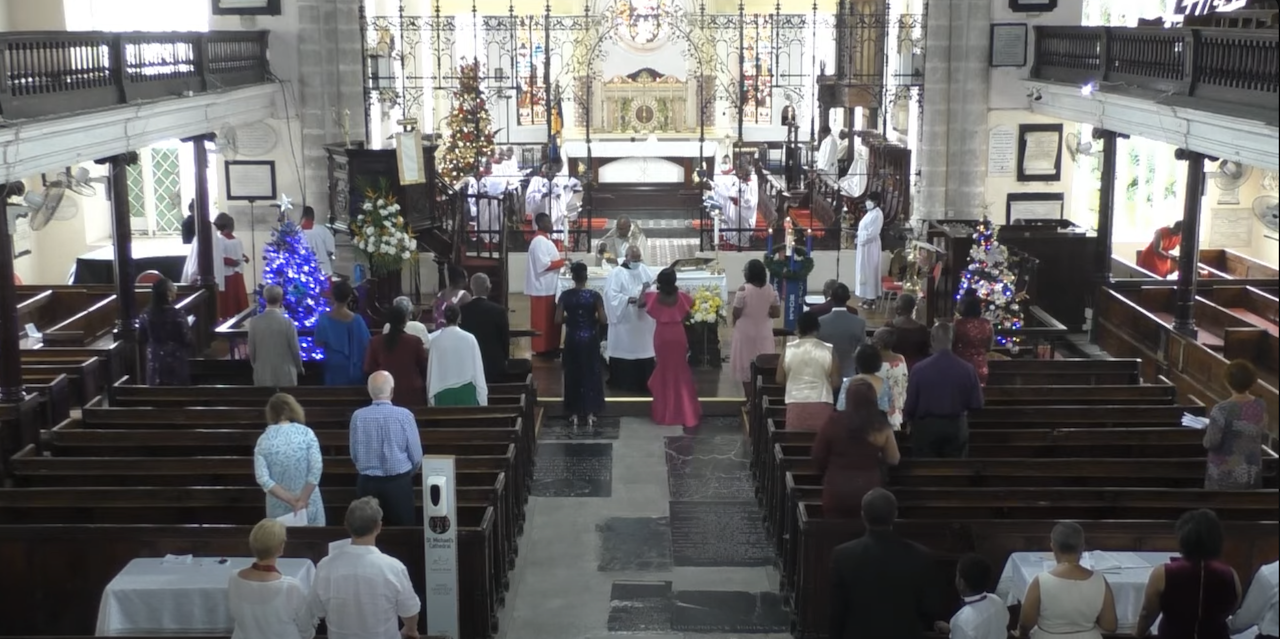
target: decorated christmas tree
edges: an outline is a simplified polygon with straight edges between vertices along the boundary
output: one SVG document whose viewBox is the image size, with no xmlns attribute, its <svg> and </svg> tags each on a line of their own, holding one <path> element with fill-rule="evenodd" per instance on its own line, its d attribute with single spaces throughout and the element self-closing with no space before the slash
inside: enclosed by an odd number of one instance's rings
<svg viewBox="0 0 1280 639">
<path fill-rule="evenodd" d="M 448 134 L 438 152 L 438 164 L 440 173 L 448 182 L 452 183 L 468 175 L 474 175 L 484 162 L 492 157 L 495 148 L 490 116 L 481 89 L 482 74 L 479 61 L 463 63 L 459 68 L 459 87 L 454 94 L 454 104 L 447 118 Z"/>
<path fill-rule="evenodd" d="M 265 309 L 266 304 L 262 293 L 266 286 L 273 284 L 280 286 L 284 292 L 283 308 L 287 316 L 291 318 L 299 329 L 314 329 L 319 315 L 329 310 L 325 295 L 329 288 L 329 281 L 319 268 L 316 257 L 304 238 L 301 228 L 282 211 L 278 227 L 263 250 L 264 264 L 263 283 L 257 292 L 259 312 Z M 322 354 L 309 337 L 301 337 L 300 342 L 303 358 L 307 360 L 322 359 Z"/>
<path fill-rule="evenodd" d="M 961 275 L 960 282 L 956 296 L 958 301 L 968 289 L 974 289 L 983 304 L 983 316 L 990 320 L 995 329 L 1017 329 L 1022 327 L 1023 316 L 1015 288 L 1016 276 L 1009 268 L 1009 251 L 996 240 L 994 227 L 989 219 L 984 218 L 979 224 L 973 236 L 974 242 L 970 252 L 970 265 Z M 997 336 L 997 342 L 1003 345 L 1010 341 L 1006 338 Z"/>
</svg>

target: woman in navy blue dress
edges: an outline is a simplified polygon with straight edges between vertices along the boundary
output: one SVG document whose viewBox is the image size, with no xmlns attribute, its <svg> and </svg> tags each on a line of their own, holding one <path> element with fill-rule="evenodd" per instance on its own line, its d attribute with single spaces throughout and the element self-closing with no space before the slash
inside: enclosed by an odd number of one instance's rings
<svg viewBox="0 0 1280 639">
<path fill-rule="evenodd" d="M 575 287 L 561 293 L 558 299 L 555 317 L 556 323 L 565 327 L 562 363 L 564 374 L 564 414 L 575 429 L 580 418 L 585 418 L 589 426 L 594 427 L 598 415 L 604 408 L 604 389 L 601 359 L 601 325 L 607 321 L 601 294 L 586 287 L 588 279 L 586 263 L 576 262 L 570 268 Z"/>
</svg>

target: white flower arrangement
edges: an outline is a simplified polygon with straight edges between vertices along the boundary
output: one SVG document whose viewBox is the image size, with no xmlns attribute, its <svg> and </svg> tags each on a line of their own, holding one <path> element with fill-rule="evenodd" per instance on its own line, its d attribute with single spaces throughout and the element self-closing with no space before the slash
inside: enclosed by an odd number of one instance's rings
<svg viewBox="0 0 1280 639">
<path fill-rule="evenodd" d="M 374 275 L 383 275 L 398 272 L 406 261 L 417 255 L 417 240 L 406 227 L 406 221 L 394 196 L 370 189 L 365 192 L 366 199 L 360 208 L 362 212 L 353 225 L 354 245 L 366 258 Z"/>
</svg>

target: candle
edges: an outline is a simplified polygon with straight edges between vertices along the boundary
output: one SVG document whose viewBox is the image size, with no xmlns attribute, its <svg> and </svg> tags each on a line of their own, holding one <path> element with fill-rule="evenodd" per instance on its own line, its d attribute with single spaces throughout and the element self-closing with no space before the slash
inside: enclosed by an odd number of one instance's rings
<svg viewBox="0 0 1280 639">
<path fill-rule="evenodd" d="M 771 230 L 767 237 L 767 246 L 766 251 L 768 255 L 772 255 L 773 251 L 773 242 L 774 240 L 772 231 Z"/>
<path fill-rule="evenodd" d="M 811 229 L 806 229 L 806 254 L 811 256 L 812 252 L 812 247 L 813 239 Z"/>
<path fill-rule="evenodd" d="M 714 216 L 714 227 L 713 244 L 716 248 L 718 250 L 720 243 L 721 218 L 718 214 Z"/>
</svg>

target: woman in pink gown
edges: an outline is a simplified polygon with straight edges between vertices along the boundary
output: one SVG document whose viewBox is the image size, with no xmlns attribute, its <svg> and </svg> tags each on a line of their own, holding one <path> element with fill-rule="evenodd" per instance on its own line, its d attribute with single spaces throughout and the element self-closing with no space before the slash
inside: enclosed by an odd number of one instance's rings
<svg viewBox="0 0 1280 639">
<path fill-rule="evenodd" d="M 745 284 L 737 290 L 733 303 L 733 330 L 730 363 L 734 377 L 743 384 L 745 396 L 750 398 L 752 389 L 751 366 L 759 354 L 772 354 L 776 351 L 773 330 L 774 319 L 781 317 L 781 306 L 777 292 L 768 282 L 768 273 L 762 260 L 754 259 L 748 262 L 744 270 Z"/>
<path fill-rule="evenodd" d="M 656 323 L 654 334 L 655 367 L 648 384 L 652 397 L 651 419 L 658 425 L 681 425 L 687 430 L 695 427 L 700 423 L 701 409 L 688 359 L 688 345 L 684 323 L 693 305 L 692 297 L 678 289 L 676 271 L 667 267 L 656 276 L 656 292 L 646 292 L 639 304 Z"/>
</svg>

